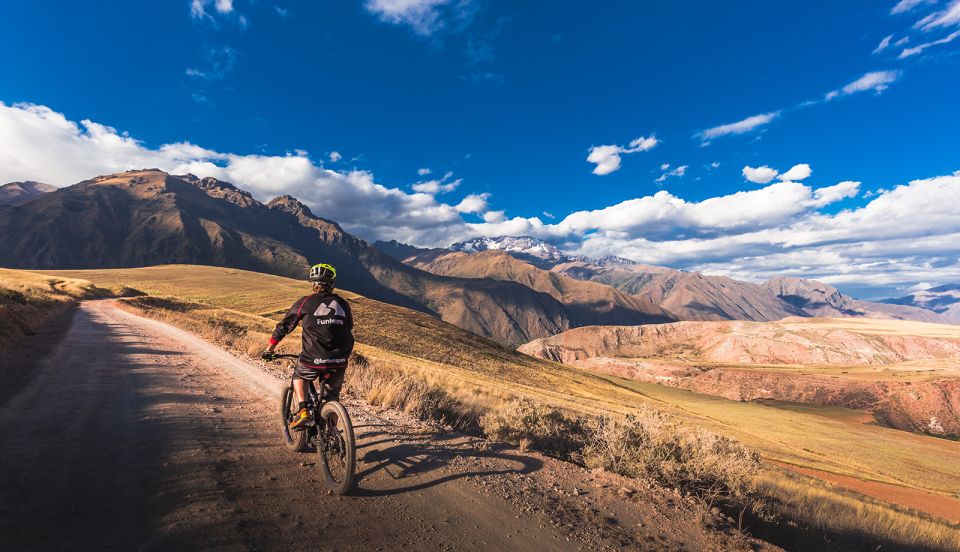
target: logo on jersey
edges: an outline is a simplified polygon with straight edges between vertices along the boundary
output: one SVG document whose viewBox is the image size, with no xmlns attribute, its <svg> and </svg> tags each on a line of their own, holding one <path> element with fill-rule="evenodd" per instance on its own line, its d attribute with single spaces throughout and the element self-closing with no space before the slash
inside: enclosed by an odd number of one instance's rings
<svg viewBox="0 0 960 552">
<path fill-rule="evenodd" d="M 345 317 L 346 315 L 344 310 L 334 298 L 329 304 L 321 303 L 318 307 L 314 314 L 315 317 L 323 317 L 332 315 L 334 316 Z"/>
</svg>

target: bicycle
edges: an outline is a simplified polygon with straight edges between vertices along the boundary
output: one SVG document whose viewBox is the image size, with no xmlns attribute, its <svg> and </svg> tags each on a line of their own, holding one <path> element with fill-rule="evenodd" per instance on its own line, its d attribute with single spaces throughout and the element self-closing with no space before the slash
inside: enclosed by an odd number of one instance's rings
<svg viewBox="0 0 960 552">
<path fill-rule="evenodd" d="M 328 488 L 336 495 L 346 494 L 352 487 L 355 475 L 355 440 L 353 428 L 348 412 L 339 401 L 327 399 L 327 387 L 322 381 L 330 377 L 329 371 L 322 374 L 320 389 L 318 393 L 313 381 L 308 382 L 306 400 L 308 404 L 307 408 L 311 419 L 303 430 L 290 430 L 289 426 L 299 411 L 299 405 L 295 399 L 293 384 L 293 376 L 281 397 L 280 411 L 284 445 L 296 452 L 305 452 L 311 445 L 317 450 Z M 275 354 L 272 359 L 289 358 L 297 359 L 300 355 Z"/>
</svg>

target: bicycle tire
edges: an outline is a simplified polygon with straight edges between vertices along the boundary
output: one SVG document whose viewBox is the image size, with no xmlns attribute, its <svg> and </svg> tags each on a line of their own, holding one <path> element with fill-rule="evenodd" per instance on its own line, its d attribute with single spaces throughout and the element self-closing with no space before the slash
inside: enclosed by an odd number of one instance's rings
<svg viewBox="0 0 960 552">
<path fill-rule="evenodd" d="M 281 430 L 284 443 L 289 449 L 298 452 L 305 452 L 308 448 L 308 440 L 307 431 L 290 431 L 289 425 L 293 418 L 293 416 L 299 409 L 299 404 L 293 404 L 295 400 L 292 385 L 289 385 L 281 397 L 280 406 Z"/>
<path fill-rule="evenodd" d="M 355 438 L 351 420 L 348 413 L 343 405 L 336 401 L 330 401 L 323 404 L 320 413 L 320 423 L 324 425 L 318 431 L 317 448 L 327 487 L 336 495 L 344 495 L 352 488 L 355 476 Z M 336 434 L 331 434 L 329 430 L 329 421 L 332 415 L 336 415 L 339 421 Z M 322 440 L 327 440 L 326 446 Z"/>
</svg>

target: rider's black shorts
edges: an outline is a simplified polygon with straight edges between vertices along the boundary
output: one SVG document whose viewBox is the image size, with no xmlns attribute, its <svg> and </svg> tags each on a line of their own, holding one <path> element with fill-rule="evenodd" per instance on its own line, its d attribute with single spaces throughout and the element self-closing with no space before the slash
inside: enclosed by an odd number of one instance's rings
<svg viewBox="0 0 960 552">
<path fill-rule="evenodd" d="M 329 390 L 328 397 L 334 400 L 338 400 L 344 379 L 346 367 L 328 368 L 321 368 L 308 366 L 299 361 L 295 366 L 294 377 L 309 381 L 314 381 L 320 378 L 328 386 Z M 329 377 L 323 378 L 324 373 L 330 373 Z"/>
</svg>

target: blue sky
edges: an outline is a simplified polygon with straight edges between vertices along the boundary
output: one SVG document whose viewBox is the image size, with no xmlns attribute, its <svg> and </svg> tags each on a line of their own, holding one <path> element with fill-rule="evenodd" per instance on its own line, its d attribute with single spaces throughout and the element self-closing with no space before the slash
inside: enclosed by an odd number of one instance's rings
<svg viewBox="0 0 960 552">
<path fill-rule="evenodd" d="M 185 0 L 158 2 L 8 2 L 0 6 L 0 45 L 6 53 L 0 79 L 5 180 L 34 179 L 61 185 L 144 162 L 232 179 L 264 199 L 288 191 L 367 239 L 395 238 L 424 245 L 438 245 L 480 234 L 534 234 L 581 254 L 619 254 L 644 261 L 759 280 L 778 272 L 820 278 L 863 296 L 891 294 L 917 286 L 960 279 L 956 250 L 942 244 L 905 252 L 901 244 L 934 237 L 944 244 L 955 229 L 943 224 L 893 235 L 808 236 L 868 214 L 869 204 L 903 187 L 902 194 L 927 194 L 939 184 L 905 187 L 913 180 L 949 179 L 942 193 L 956 196 L 951 177 L 960 167 L 956 129 L 960 127 L 960 4 L 957 0 L 889 2 L 498 2 L 487 0 Z M 909 197 L 896 203 L 915 205 L 904 217 L 940 220 Z M 777 176 L 800 164 L 784 183 Z"/>
</svg>

